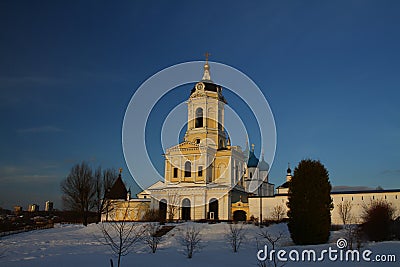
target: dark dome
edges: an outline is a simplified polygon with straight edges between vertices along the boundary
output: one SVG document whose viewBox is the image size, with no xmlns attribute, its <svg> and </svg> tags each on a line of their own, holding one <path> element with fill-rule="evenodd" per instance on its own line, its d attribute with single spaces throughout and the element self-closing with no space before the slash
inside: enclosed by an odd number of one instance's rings
<svg viewBox="0 0 400 267">
<path fill-rule="evenodd" d="M 201 81 L 200 82 L 204 84 L 205 87 L 204 88 L 205 91 L 215 92 L 217 93 L 222 91 L 222 87 L 218 85 L 211 82 Z M 225 103 L 228 103 L 222 94 L 223 93 L 219 93 L 218 98 Z M 195 91 L 196 93 L 196 84 L 191 91 L 190 94 L 191 96 Z"/>
<path fill-rule="evenodd" d="M 202 82 L 205 86 L 204 90 L 207 91 L 218 92 L 218 88 L 222 89 L 221 88 L 221 86 L 215 85 L 217 84 L 202 81 Z M 191 91 L 191 95 L 192 94 L 196 91 L 196 88 L 195 85 Z"/>
<path fill-rule="evenodd" d="M 252 150 L 249 154 L 249 157 L 247 166 L 250 167 L 257 167 L 259 162 L 258 158 L 255 155 L 253 151 Z"/>
<path fill-rule="evenodd" d="M 290 166 L 287 170 L 287 173 L 291 173 L 291 171 Z"/>
<path fill-rule="evenodd" d="M 286 182 L 284 183 L 280 186 L 277 188 L 289 188 L 290 182 Z"/>
</svg>

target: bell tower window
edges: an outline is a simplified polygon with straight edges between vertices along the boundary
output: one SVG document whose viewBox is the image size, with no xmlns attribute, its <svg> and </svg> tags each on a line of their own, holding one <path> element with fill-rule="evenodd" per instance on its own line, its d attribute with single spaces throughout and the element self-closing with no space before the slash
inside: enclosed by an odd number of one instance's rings
<svg viewBox="0 0 400 267">
<path fill-rule="evenodd" d="M 195 128 L 198 128 L 203 127 L 203 110 L 202 108 L 198 108 L 196 111 L 195 126 Z"/>
<path fill-rule="evenodd" d="M 198 168 L 198 175 L 200 178 L 203 174 L 203 168 L 204 167 L 200 166 Z"/>
<path fill-rule="evenodd" d="M 187 177 L 191 177 L 191 162 L 189 161 L 188 160 L 185 164 L 185 171 L 184 176 Z"/>
</svg>

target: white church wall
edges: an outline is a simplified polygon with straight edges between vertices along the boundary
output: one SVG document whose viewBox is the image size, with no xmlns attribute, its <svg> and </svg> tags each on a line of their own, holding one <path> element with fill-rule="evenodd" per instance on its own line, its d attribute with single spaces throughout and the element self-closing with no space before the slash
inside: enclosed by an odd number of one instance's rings
<svg viewBox="0 0 400 267">
<path fill-rule="evenodd" d="M 364 210 L 364 207 L 370 205 L 372 201 L 379 200 L 387 201 L 389 203 L 396 209 L 396 216 L 400 216 L 400 191 L 394 192 L 379 192 L 357 193 L 335 193 L 331 194 L 332 200 L 333 198 L 334 208 L 331 212 L 332 224 L 343 224 L 339 211 L 338 204 L 347 201 L 351 202 L 351 215 L 352 217 L 350 223 L 362 223 L 362 214 Z"/>
<path fill-rule="evenodd" d="M 391 204 L 396 209 L 396 217 L 400 215 L 400 191 L 391 191 L 389 190 L 385 192 L 378 192 L 342 193 L 332 193 L 331 195 L 333 202 L 334 208 L 331 212 L 331 218 L 332 224 L 343 224 L 342 220 L 340 217 L 338 204 L 348 200 L 351 204 L 351 210 L 352 218 L 351 223 L 362 223 L 362 213 L 365 207 L 375 200 L 384 200 Z M 262 214 L 263 220 L 268 219 L 273 219 L 273 215 L 274 207 L 281 206 L 284 208 L 284 217 L 287 218 L 287 213 L 288 209 L 286 204 L 287 202 L 287 195 L 276 195 L 273 197 L 261 197 L 262 204 Z M 260 217 L 260 197 L 249 197 L 249 210 L 250 216 L 254 216 L 256 219 Z"/>
<path fill-rule="evenodd" d="M 274 207 L 278 206 L 282 206 L 284 211 L 284 216 L 282 217 L 286 218 L 287 216 L 287 211 L 288 209 L 286 205 L 287 200 L 287 196 L 276 196 L 272 197 L 250 197 L 248 198 L 249 204 L 249 210 L 250 216 L 252 216 L 255 218 L 260 218 L 260 206 L 261 204 L 262 210 L 262 216 L 263 220 L 269 220 L 273 219 L 273 211 Z M 260 199 L 261 199 L 261 203 L 260 204 Z"/>
</svg>

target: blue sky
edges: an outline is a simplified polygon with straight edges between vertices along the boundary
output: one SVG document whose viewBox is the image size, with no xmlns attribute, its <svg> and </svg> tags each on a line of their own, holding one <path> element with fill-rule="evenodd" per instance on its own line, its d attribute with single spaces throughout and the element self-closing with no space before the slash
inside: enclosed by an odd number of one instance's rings
<svg viewBox="0 0 400 267">
<path fill-rule="evenodd" d="M 117 5 L 106 1 L 0 1 L 0 116 L 2 128 L 0 134 L 0 206 L 9 208 L 17 204 L 25 207 L 34 201 L 43 207 L 45 200 L 53 200 L 57 208 L 61 208 L 59 184 L 75 163 L 85 160 L 94 166 L 126 168 L 121 145 L 122 120 L 129 100 L 141 83 L 158 71 L 175 64 L 195 60 L 203 60 L 205 51 L 212 53 L 211 60 L 233 66 L 248 75 L 262 90 L 272 109 L 277 127 L 277 151 L 270 175 L 271 182 L 277 185 L 283 182 L 288 161 L 294 166 L 302 159 L 310 157 L 321 160 L 329 170 L 332 184 L 338 185 L 399 188 L 400 166 L 400 51 L 400 1 L 252 1 L 248 3 L 241 1 L 118 1 Z M 186 99 L 191 86 L 176 93 L 176 99 Z M 131 176 L 125 170 L 124 178 L 128 185 L 134 186 Z M 159 153 L 158 166 L 162 166 L 163 158 Z"/>
</svg>

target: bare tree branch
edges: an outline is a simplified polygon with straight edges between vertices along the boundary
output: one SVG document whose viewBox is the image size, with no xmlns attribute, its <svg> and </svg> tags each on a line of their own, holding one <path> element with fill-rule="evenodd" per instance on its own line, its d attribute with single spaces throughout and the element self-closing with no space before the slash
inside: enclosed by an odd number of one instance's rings
<svg viewBox="0 0 400 267">
<path fill-rule="evenodd" d="M 95 207 L 96 203 L 96 182 L 93 176 L 92 171 L 88 164 L 85 162 L 80 163 L 73 166 L 68 176 L 61 183 L 61 189 L 63 193 L 63 202 L 65 207 L 70 210 L 79 212 L 82 216 L 83 224 L 86 226 L 88 222 L 88 213 Z"/>
<path fill-rule="evenodd" d="M 153 254 L 154 253 L 155 253 L 158 247 L 158 246 L 162 239 L 162 236 L 159 235 L 159 232 L 161 229 L 162 228 L 160 224 L 152 222 L 147 224 L 145 230 L 145 235 L 144 240 L 145 242 L 151 250 Z"/>
<path fill-rule="evenodd" d="M 201 236 L 200 235 L 201 229 L 200 229 L 194 225 L 187 225 L 179 234 L 177 237 L 178 242 L 184 247 L 184 253 L 189 259 L 193 257 L 194 253 L 198 251 L 201 247 L 200 244 L 201 240 Z"/>
<path fill-rule="evenodd" d="M 271 215 L 273 220 L 278 221 L 282 220 L 286 212 L 286 211 L 285 207 L 281 204 L 277 204 L 273 209 Z"/>
<path fill-rule="evenodd" d="M 179 209 L 180 199 L 181 201 L 180 195 L 175 193 L 168 193 L 167 200 L 168 210 L 167 208 L 168 219 L 169 221 L 173 221 Z"/>
<path fill-rule="evenodd" d="M 346 225 L 351 222 L 352 218 L 352 213 L 351 215 L 352 208 L 352 204 L 350 201 L 346 200 L 342 202 L 337 204 L 338 210 L 339 215 L 343 223 L 343 225 Z"/>
<path fill-rule="evenodd" d="M 225 235 L 226 239 L 230 245 L 234 253 L 238 252 L 239 249 L 243 241 L 244 243 L 245 239 L 245 234 L 244 225 L 242 224 L 229 224 L 229 228 L 226 233 Z"/>
<path fill-rule="evenodd" d="M 121 257 L 128 255 L 133 248 L 134 244 L 139 241 L 143 238 L 143 228 L 141 225 L 130 222 L 125 221 L 126 218 L 128 218 L 129 205 L 127 205 L 122 221 L 116 221 L 104 222 L 99 225 L 101 231 L 103 236 L 103 243 L 109 246 L 114 254 L 118 257 L 118 267 L 120 267 Z"/>
</svg>

